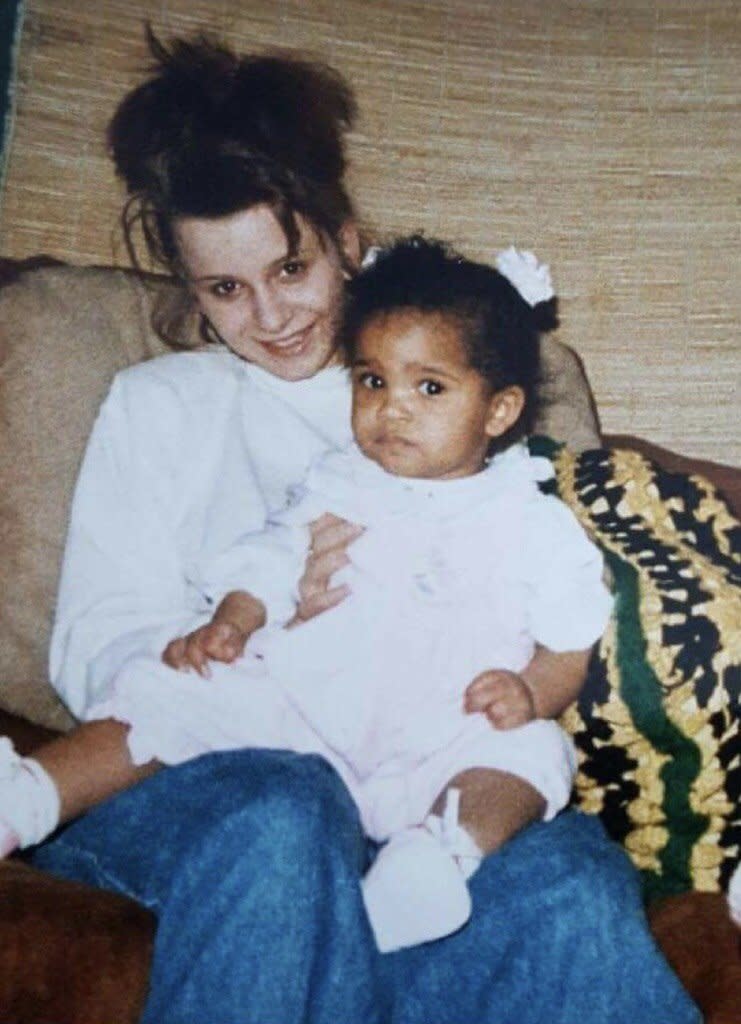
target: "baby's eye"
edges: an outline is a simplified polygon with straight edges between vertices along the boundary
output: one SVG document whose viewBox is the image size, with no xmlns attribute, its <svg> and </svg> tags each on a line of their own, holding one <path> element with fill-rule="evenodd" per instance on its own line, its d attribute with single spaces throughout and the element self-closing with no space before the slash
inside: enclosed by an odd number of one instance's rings
<svg viewBox="0 0 741 1024">
<path fill-rule="evenodd" d="M 418 385 L 418 389 L 424 396 L 436 396 L 441 394 L 445 390 L 442 384 L 433 380 L 424 380 Z"/>
<path fill-rule="evenodd" d="M 240 283 L 232 279 L 225 279 L 214 282 L 211 286 L 210 289 L 211 294 L 221 298 L 226 298 L 235 295 L 240 289 Z"/>
<path fill-rule="evenodd" d="M 360 386 L 371 390 L 376 390 L 383 387 L 383 381 L 381 377 L 371 372 L 363 372 L 356 377 L 357 381 Z"/>
</svg>

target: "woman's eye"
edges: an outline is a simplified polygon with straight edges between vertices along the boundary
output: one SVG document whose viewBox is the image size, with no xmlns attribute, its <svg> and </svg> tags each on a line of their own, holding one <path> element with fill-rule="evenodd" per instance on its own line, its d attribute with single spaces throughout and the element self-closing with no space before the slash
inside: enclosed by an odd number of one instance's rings
<svg viewBox="0 0 741 1024">
<path fill-rule="evenodd" d="M 214 283 L 211 287 L 211 293 L 218 297 L 230 297 L 237 293 L 240 287 L 239 282 L 231 279 L 225 279 Z"/>
<path fill-rule="evenodd" d="M 439 382 L 432 380 L 424 380 L 419 385 L 419 391 L 426 396 L 435 396 L 439 395 L 444 391 L 444 387 Z"/>
<path fill-rule="evenodd" d="M 283 277 L 294 278 L 300 276 L 307 270 L 307 265 L 305 261 L 296 259 L 287 261 L 282 266 L 281 271 Z"/>
<path fill-rule="evenodd" d="M 366 372 L 358 376 L 358 382 L 361 386 L 371 390 L 375 390 L 383 387 L 383 380 L 378 375 Z"/>
</svg>

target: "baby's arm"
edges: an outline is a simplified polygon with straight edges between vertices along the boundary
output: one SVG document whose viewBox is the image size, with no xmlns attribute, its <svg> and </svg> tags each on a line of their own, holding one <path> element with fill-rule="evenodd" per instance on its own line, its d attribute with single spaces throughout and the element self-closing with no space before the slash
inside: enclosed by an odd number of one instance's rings
<svg viewBox="0 0 741 1024">
<path fill-rule="evenodd" d="M 167 645 L 162 656 L 163 661 L 172 668 L 187 671 L 192 667 L 202 676 L 209 677 L 209 660 L 231 663 L 240 657 L 250 636 L 266 622 L 265 604 L 246 591 L 232 591 L 221 600 L 210 621 L 183 637 L 176 638 Z"/>
<path fill-rule="evenodd" d="M 528 617 L 531 635 L 535 642 L 535 653 L 526 667 L 518 674 L 501 670 L 481 673 L 467 688 L 463 705 L 468 712 L 484 712 L 496 728 L 511 728 L 536 718 L 557 719 L 577 697 L 585 681 L 592 647 L 600 639 L 609 617 L 612 601 L 603 579 L 603 558 L 568 508 L 553 496 L 542 496 L 527 506 L 527 543 L 523 544 L 522 578 L 528 583 Z"/>
<path fill-rule="evenodd" d="M 505 670 L 489 670 L 478 675 L 467 688 L 464 695 L 464 708 L 468 713 L 483 712 L 496 728 L 509 729 L 526 723 L 536 718 L 557 718 L 577 697 L 585 680 L 591 649 L 577 651 L 557 652 L 538 646 L 533 657 L 520 674 Z"/>
</svg>

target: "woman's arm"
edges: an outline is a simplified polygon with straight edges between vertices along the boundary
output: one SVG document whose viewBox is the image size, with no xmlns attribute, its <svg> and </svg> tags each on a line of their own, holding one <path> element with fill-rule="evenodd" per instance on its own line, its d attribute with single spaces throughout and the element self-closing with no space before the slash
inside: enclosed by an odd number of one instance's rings
<svg viewBox="0 0 741 1024">
<path fill-rule="evenodd" d="M 120 667 L 131 657 L 144 653 L 158 658 L 167 642 L 210 619 L 212 611 L 190 580 L 208 544 L 215 551 L 229 546 L 242 530 L 263 525 L 263 500 L 248 458 L 242 458 L 240 383 L 225 360 L 203 354 L 168 355 L 125 370 L 115 380 L 90 437 L 73 500 L 50 653 L 51 681 L 73 712 L 81 717 L 90 704 L 103 699 Z"/>
<path fill-rule="evenodd" d="M 148 412 L 151 405 L 145 390 L 133 389 L 119 377 L 102 407 L 89 441 L 73 498 L 50 651 L 50 679 L 74 714 L 81 716 L 89 705 L 102 698 L 119 665 L 132 654 L 147 650 L 164 628 L 163 642 L 193 623 L 193 614 L 188 615 L 185 586 L 175 542 L 175 527 L 168 514 L 174 506 L 167 493 L 177 487 L 175 471 L 179 457 L 179 418 L 165 394 L 157 404 L 161 413 L 155 422 Z"/>
</svg>

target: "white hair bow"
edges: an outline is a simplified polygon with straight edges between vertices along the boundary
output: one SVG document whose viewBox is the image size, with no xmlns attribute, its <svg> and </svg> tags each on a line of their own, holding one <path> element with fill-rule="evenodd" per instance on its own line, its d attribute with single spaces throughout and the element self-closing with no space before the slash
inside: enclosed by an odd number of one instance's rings
<svg viewBox="0 0 741 1024">
<path fill-rule="evenodd" d="M 531 307 L 549 300 L 555 295 L 548 265 L 539 263 L 533 252 L 517 250 L 513 245 L 498 254 L 495 260 L 496 269 L 515 287 Z"/>
</svg>

